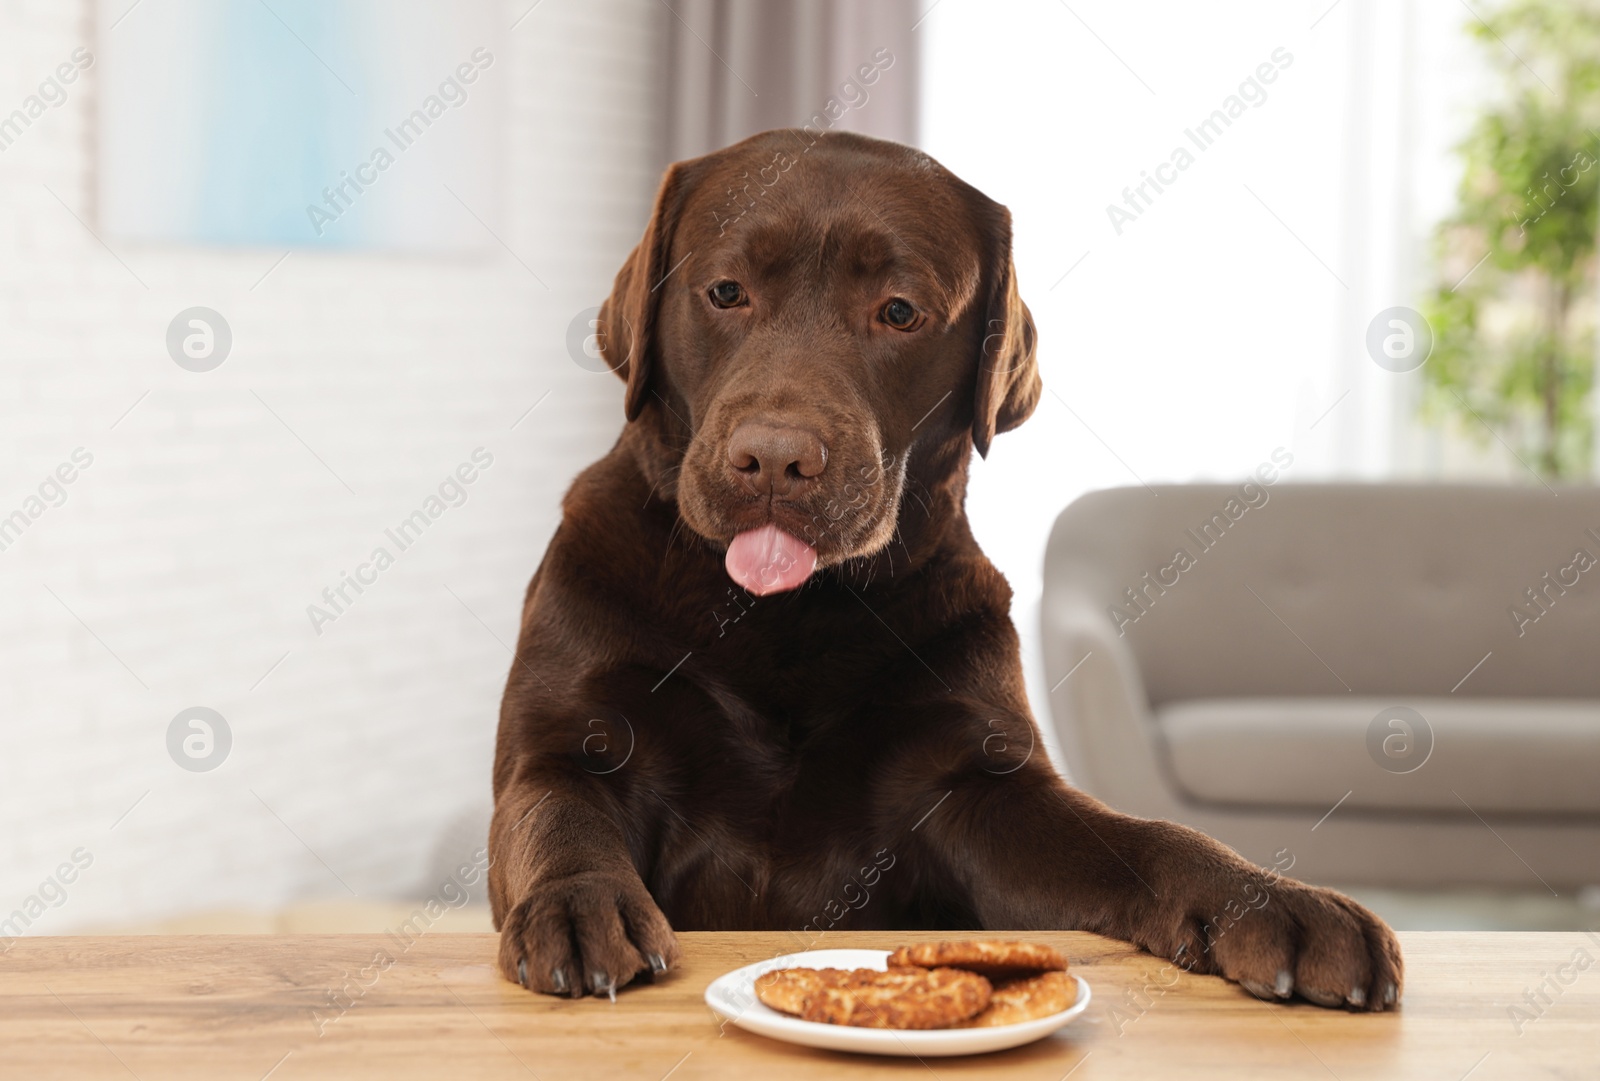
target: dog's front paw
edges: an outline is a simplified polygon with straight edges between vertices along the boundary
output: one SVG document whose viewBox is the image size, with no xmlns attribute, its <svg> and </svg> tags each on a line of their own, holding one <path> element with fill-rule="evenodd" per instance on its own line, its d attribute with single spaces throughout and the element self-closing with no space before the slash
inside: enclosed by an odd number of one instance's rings
<svg viewBox="0 0 1600 1081">
<path fill-rule="evenodd" d="M 588 993 L 612 995 L 642 972 L 662 973 L 678 961 L 678 947 L 671 927 L 639 879 L 602 872 L 589 872 L 537 884 L 524 899 L 509 910 L 501 928 L 499 963 L 505 977 L 531 990 L 578 997 Z"/>
<path fill-rule="evenodd" d="M 1239 984 L 1261 999 L 1282 1000 L 1297 996 L 1325 1007 L 1379 1012 L 1397 1007 L 1403 990 L 1403 964 L 1398 942 L 1387 924 L 1365 908 L 1338 892 L 1266 875 L 1259 881 L 1244 880 L 1234 892 L 1186 912 L 1179 924 L 1163 936 L 1163 952 L 1188 971 L 1220 975 Z"/>
</svg>

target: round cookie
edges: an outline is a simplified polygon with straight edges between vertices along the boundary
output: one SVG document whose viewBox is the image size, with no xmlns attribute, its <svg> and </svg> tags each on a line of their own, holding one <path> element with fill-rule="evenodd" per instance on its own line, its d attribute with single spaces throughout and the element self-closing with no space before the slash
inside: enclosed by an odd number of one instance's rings
<svg viewBox="0 0 1600 1081">
<path fill-rule="evenodd" d="M 981 1013 L 990 1002 L 991 985 L 982 975 L 954 969 L 901 966 L 888 971 L 786 968 L 767 973 L 755 980 L 756 996 L 766 1005 L 809 1021 L 859 1027 L 903 1029 L 930 1029 L 951 1027 Z"/>
<path fill-rule="evenodd" d="M 1077 982 L 1064 971 L 1048 971 L 1036 976 L 1012 980 L 994 987 L 989 1006 L 975 1017 L 959 1023 L 954 1027 L 989 1027 L 1012 1024 L 1048 1016 L 1068 1009 L 1077 1000 Z"/>
<path fill-rule="evenodd" d="M 928 943 L 898 948 L 889 957 L 890 966 L 951 967 L 979 973 L 994 981 L 1006 980 L 1047 971 L 1066 971 L 1068 966 L 1065 958 L 1054 948 L 1036 943 L 988 940 Z"/>
</svg>

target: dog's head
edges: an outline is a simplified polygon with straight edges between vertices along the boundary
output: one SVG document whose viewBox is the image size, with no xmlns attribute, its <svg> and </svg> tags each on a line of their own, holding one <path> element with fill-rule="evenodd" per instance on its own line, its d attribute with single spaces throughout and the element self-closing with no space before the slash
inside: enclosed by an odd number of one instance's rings
<svg viewBox="0 0 1600 1081">
<path fill-rule="evenodd" d="M 994 436 L 1025 421 L 1040 397 L 1033 322 L 1016 289 L 1009 212 L 916 150 L 860 136 L 780 129 L 668 169 L 643 238 L 620 271 L 599 318 L 605 361 L 625 380 L 628 421 L 648 415 L 681 465 L 670 486 L 687 527 L 726 550 L 729 574 L 755 594 L 796 588 L 816 569 L 875 554 L 894 536 L 909 463 L 920 448 L 973 445 L 985 455 Z"/>
</svg>

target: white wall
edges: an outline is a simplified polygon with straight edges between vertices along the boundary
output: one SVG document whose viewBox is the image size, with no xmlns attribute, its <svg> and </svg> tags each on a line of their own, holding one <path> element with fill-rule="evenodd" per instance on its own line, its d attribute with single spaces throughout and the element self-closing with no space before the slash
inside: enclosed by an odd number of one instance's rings
<svg viewBox="0 0 1600 1081">
<path fill-rule="evenodd" d="M 493 731 L 523 589 L 557 520 L 560 494 L 576 470 L 606 450 L 621 425 L 620 382 L 575 365 L 564 344 L 573 315 L 599 302 L 646 219 L 657 168 L 655 105 L 661 6 L 654 0 L 546 0 L 490 45 L 507 88 L 505 244 L 486 257 L 432 258 L 295 253 L 269 272 L 282 251 L 165 249 L 94 237 L 96 78 L 92 67 L 0 157 L 0 517 L 13 512 L 80 446 L 94 460 L 0 557 L 0 918 L 25 902 L 77 848 L 93 858 L 31 930 L 47 933 L 222 907 L 270 907 L 297 899 L 430 893 L 439 847 L 472 848 L 487 816 Z M 92 47 L 126 5 L 11 0 L 0 6 L 0 114 L 10 113 L 79 45 Z M 305 610 L 481 446 L 494 463 L 338 620 L 315 633 Z M 182 371 L 165 352 L 166 327 L 178 311 L 201 304 L 223 313 L 234 331 L 231 357 L 210 373 Z M 211 773 L 180 770 L 166 749 L 168 722 L 191 705 L 219 710 L 233 732 L 228 759 Z M 532 0 L 507 0 L 503 27 L 524 14 Z"/>
</svg>

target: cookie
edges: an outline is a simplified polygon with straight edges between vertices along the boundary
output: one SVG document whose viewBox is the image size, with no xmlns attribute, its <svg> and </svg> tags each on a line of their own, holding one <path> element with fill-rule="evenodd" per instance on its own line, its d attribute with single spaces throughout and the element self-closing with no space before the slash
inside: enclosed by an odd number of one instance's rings
<svg viewBox="0 0 1600 1081">
<path fill-rule="evenodd" d="M 766 1005 L 783 1013 L 799 1016 L 804 1014 L 807 1004 L 826 988 L 840 986 L 842 982 L 854 975 L 850 970 L 830 969 L 793 968 L 775 970 L 763 974 L 754 981 L 754 988 L 757 998 Z"/>
<path fill-rule="evenodd" d="M 976 1016 L 953 1027 L 989 1027 L 1013 1024 L 1045 1017 L 1066 1010 L 1077 1000 L 1077 982 L 1065 972 L 1056 970 L 1045 972 L 1036 976 L 1016 979 L 994 986 L 989 1006 Z"/>
<path fill-rule="evenodd" d="M 1068 966 L 1065 958 L 1053 948 L 1042 944 L 993 940 L 967 940 L 969 941 L 928 943 L 896 949 L 888 959 L 891 966 L 915 966 L 924 968 L 951 967 L 978 973 L 995 982 L 1033 975 L 1047 971 L 1066 971 Z"/>
<path fill-rule="evenodd" d="M 990 1003 L 991 985 L 982 975 L 954 969 L 893 966 L 888 971 L 791 968 L 766 973 L 755 981 L 756 996 L 767 1006 L 809 1021 L 858 1027 L 902 1029 L 931 1029 L 952 1027 L 981 1013 Z"/>
</svg>

